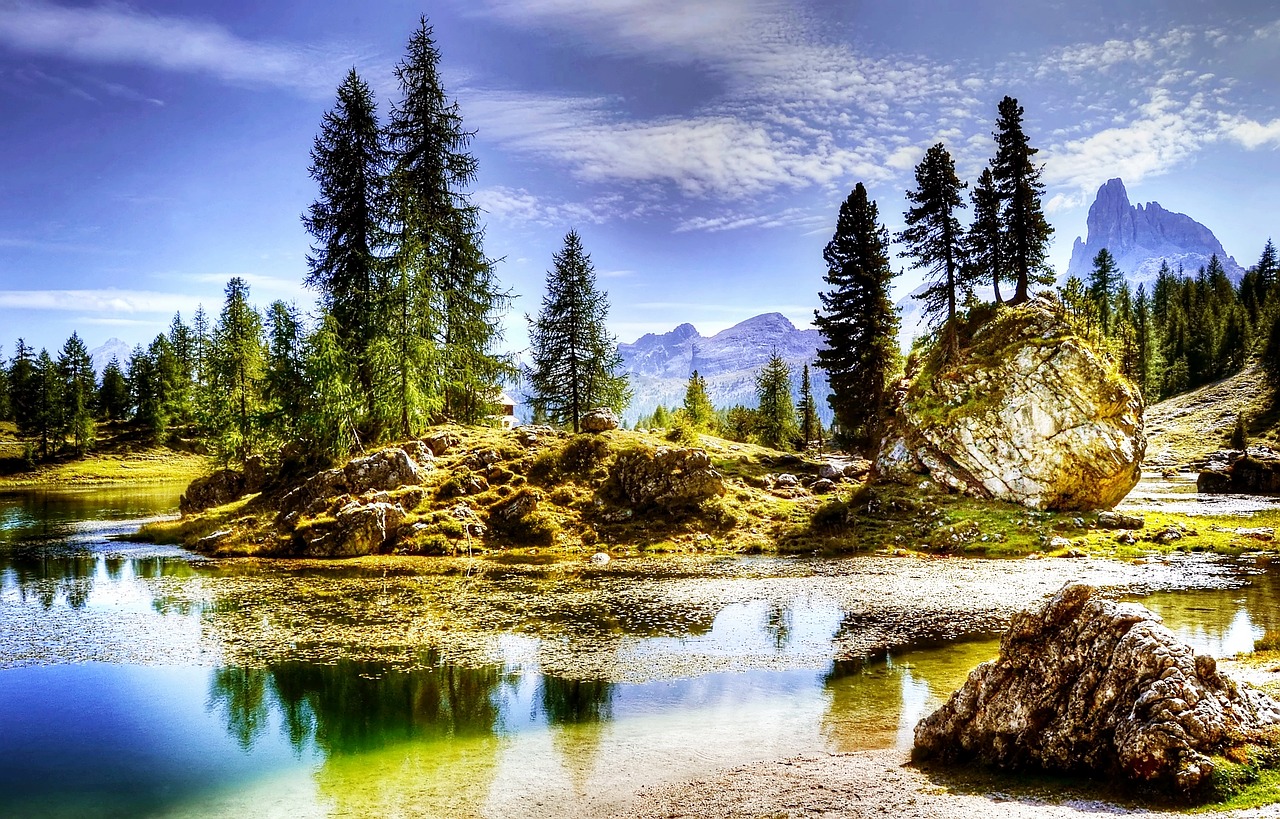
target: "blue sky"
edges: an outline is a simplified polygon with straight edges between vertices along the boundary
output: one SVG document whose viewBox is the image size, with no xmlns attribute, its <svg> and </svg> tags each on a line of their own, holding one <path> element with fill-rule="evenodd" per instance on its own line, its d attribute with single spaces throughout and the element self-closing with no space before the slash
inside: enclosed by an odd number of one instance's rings
<svg viewBox="0 0 1280 819">
<path fill-rule="evenodd" d="M 487 211 L 487 252 L 502 259 L 498 274 L 520 297 L 508 318 L 510 348 L 526 344 L 523 313 L 537 311 L 545 271 L 568 228 L 577 228 L 612 299 L 611 327 L 623 342 L 688 321 L 707 334 L 768 310 L 806 324 L 822 287 L 821 248 L 830 238 L 839 204 L 858 180 L 864 182 L 891 231 L 899 229 L 914 165 L 932 143 L 945 141 L 963 178 L 973 179 L 991 154 L 996 102 L 1009 93 L 1026 107 L 1026 130 L 1044 162 L 1049 219 L 1057 231 L 1050 261 L 1063 270 L 1098 185 L 1122 176 L 1134 201 L 1154 200 L 1208 224 L 1242 265 L 1253 263 L 1280 220 L 1280 9 L 1241 0 L 1201 2 L 971 0 L 967 3 L 747 0 L 442 0 L 431 3 L 240 2 L 67 3 L 42 0 L 0 1 L 0 341 L 7 357 L 17 336 L 53 349 L 76 329 L 92 347 L 110 336 L 143 343 L 165 327 L 176 309 L 189 319 L 198 302 L 216 314 L 227 278 L 243 276 L 260 306 L 280 297 L 310 309 L 315 296 L 301 286 L 309 240 L 298 219 L 316 194 L 307 172 L 310 144 L 344 74 L 352 65 L 371 83 L 384 113 L 395 93 L 391 71 L 421 13 L 435 26 L 446 87 L 458 101 L 481 167 L 473 198 Z M 918 280 L 908 271 L 903 293 Z"/>
</svg>

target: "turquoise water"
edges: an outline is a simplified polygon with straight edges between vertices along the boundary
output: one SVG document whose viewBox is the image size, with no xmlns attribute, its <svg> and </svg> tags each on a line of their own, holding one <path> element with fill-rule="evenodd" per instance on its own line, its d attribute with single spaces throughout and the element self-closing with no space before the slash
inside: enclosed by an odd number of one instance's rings
<svg viewBox="0 0 1280 819">
<path fill-rule="evenodd" d="M 332 610 L 333 629 L 379 631 L 377 601 L 338 600 L 320 578 L 372 571 L 342 564 L 210 564 L 175 549 L 127 542 L 138 518 L 172 510 L 179 490 L 171 487 L 137 492 L 24 493 L 0 499 L 0 816 L 562 816 L 586 810 L 606 815 L 642 785 L 682 780 L 727 767 L 802 753 L 910 746 L 913 724 L 962 683 L 969 670 L 997 650 L 991 637 L 913 646 L 881 656 L 850 661 L 814 661 L 847 626 L 844 612 L 820 595 L 796 594 L 785 601 L 748 599 L 715 607 L 673 599 L 660 609 L 610 608 L 608 634 L 624 633 L 625 647 L 605 643 L 615 660 L 640 668 L 660 657 L 745 653 L 770 660 L 766 668 L 680 674 L 627 683 L 544 671 L 564 635 L 503 629 L 487 648 L 491 662 L 454 663 L 447 650 L 422 651 L 410 664 L 309 651 L 304 630 L 288 633 L 264 662 L 237 663 L 237 638 L 265 639 L 295 611 Z M 1200 649 L 1232 654 L 1275 625 L 1275 576 L 1264 573 L 1242 589 L 1155 595 L 1145 600 Z M 553 576 L 523 593 L 541 596 L 548 622 L 575 634 L 601 624 L 556 602 L 566 579 Z M 278 598 L 269 618 L 244 604 L 246 581 L 256 596 Z M 408 577 L 385 589 L 435 588 L 447 580 Z M 447 584 L 443 599 L 467 603 Z"/>
</svg>

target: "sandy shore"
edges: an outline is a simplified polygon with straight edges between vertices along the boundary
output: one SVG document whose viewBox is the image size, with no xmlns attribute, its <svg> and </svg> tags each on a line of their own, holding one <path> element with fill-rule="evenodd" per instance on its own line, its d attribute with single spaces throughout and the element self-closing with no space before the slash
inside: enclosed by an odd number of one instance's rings
<svg viewBox="0 0 1280 819">
<path fill-rule="evenodd" d="M 1121 815 L 1132 817 L 1170 817 L 1179 813 L 1134 809 L 1089 799 L 1044 800 L 998 793 L 962 793 L 949 789 L 944 776 L 908 764 L 906 751 L 870 751 L 853 753 L 806 756 L 739 767 L 709 778 L 640 791 L 630 809 L 618 816 L 630 819 L 823 819 L 875 817 L 897 817 L 901 819 L 990 819 L 996 817 L 1043 819 Z M 1280 804 L 1261 808 L 1212 814 L 1233 819 L 1275 819 L 1280 816 Z"/>
</svg>

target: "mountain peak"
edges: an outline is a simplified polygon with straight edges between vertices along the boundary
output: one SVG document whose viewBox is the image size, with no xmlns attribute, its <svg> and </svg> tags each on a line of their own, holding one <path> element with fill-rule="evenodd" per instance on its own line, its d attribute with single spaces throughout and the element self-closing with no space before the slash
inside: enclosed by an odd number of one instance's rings
<svg viewBox="0 0 1280 819">
<path fill-rule="evenodd" d="M 1132 205 L 1122 179 L 1114 178 L 1101 185 L 1087 216 L 1088 237 L 1084 240 L 1076 238 L 1066 275 L 1087 279 L 1092 269 L 1092 262 L 1098 251 L 1105 248 L 1110 251 L 1121 271 L 1133 285 L 1153 281 L 1163 261 L 1175 270 L 1181 265 L 1190 275 L 1208 263 L 1211 256 L 1216 255 L 1231 279 L 1238 280 L 1244 271 L 1233 258 L 1227 255 L 1220 242 L 1209 228 L 1185 214 L 1169 211 L 1156 202 Z"/>
</svg>

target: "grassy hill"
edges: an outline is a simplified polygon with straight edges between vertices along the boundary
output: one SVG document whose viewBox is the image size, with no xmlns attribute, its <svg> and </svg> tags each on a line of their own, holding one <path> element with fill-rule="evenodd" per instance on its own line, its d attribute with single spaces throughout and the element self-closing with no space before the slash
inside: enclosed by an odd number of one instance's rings
<svg viewBox="0 0 1280 819">
<path fill-rule="evenodd" d="M 1209 452 L 1228 447 L 1238 414 L 1245 416 L 1250 444 L 1266 444 L 1280 449 L 1280 412 L 1273 405 L 1272 393 L 1259 366 L 1253 365 L 1236 375 L 1149 406 L 1146 415 L 1147 452 L 1146 463 L 1153 467 L 1177 467 L 1199 459 Z"/>
</svg>

